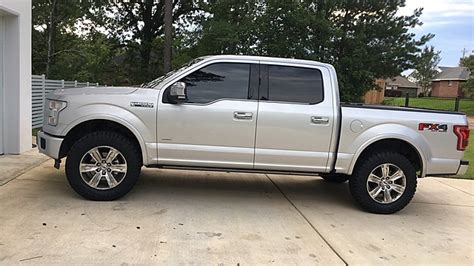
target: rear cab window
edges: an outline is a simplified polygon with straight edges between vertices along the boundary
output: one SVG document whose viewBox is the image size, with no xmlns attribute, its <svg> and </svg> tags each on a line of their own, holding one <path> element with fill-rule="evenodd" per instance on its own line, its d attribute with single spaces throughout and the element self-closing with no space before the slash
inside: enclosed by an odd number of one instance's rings
<svg viewBox="0 0 474 266">
<path fill-rule="evenodd" d="M 276 102 L 281 102 L 307 104 L 318 104 L 324 100 L 324 91 L 322 75 L 320 70 L 313 68 L 273 65 L 262 65 L 261 70 L 262 82 L 260 99 Z"/>
</svg>

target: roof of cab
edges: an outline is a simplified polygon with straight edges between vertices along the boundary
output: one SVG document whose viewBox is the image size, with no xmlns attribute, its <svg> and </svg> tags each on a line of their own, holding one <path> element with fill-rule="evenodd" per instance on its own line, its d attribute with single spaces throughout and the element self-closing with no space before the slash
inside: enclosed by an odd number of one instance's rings
<svg viewBox="0 0 474 266">
<path fill-rule="evenodd" d="M 329 64 L 311 60 L 298 59 L 290 58 L 268 57 L 264 56 L 260 56 L 238 55 L 209 55 L 207 56 L 202 56 L 203 61 L 218 60 L 218 59 L 227 60 L 251 60 L 269 62 L 281 63 L 294 64 L 308 65 L 321 66 L 332 66 Z"/>
</svg>

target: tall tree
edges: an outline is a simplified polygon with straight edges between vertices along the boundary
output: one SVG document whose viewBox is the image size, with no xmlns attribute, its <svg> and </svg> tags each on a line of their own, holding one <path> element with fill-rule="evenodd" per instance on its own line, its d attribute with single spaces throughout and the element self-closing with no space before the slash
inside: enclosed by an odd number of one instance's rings
<svg viewBox="0 0 474 266">
<path fill-rule="evenodd" d="M 172 43 L 172 22 L 173 24 L 172 17 L 172 0 L 165 0 L 164 15 L 164 35 L 165 39 L 164 44 L 164 71 L 165 73 L 170 71 L 171 69 Z"/>
<path fill-rule="evenodd" d="M 54 51 L 54 44 L 56 32 L 57 18 L 58 0 L 53 0 L 49 17 L 48 30 L 48 48 L 47 55 L 46 72 L 46 76 L 49 77 L 50 75 L 50 71 L 51 61 Z"/>
<path fill-rule="evenodd" d="M 164 9 L 165 1 L 147 0 L 141 1 L 129 1 L 125 2 L 117 1 L 112 1 L 105 3 L 96 3 L 95 7 L 89 17 L 100 25 L 106 28 L 110 36 L 119 40 L 122 45 L 127 48 L 130 63 L 139 61 L 139 67 L 132 70 L 131 74 L 136 82 L 143 82 L 151 79 L 163 71 L 162 64 L 163 60 L 159 60 L 163 55 L 163 47 L 161 39 L 164 33 Z M 176 21 L 180 18 L 198 9 L 197 3 L 191 0 L 178 0 L 172 2 L 172 21 Z"/>
<path fill-rule="evenodd" d="M 198 22 L 199 27 L 188 34 L 195 43 L 190 52 L 196 55 L 229 53 L 236 54 L 249 54 L 288 57 L 317 60 L 333 64 L 338 72 L 342 99 L 346 101 L 360 101 L 361 96 L 372 87 L 375 79 L 394 76 L 407 69 L 413 67 L 417 60 L 417 54 L 421 47 L 434 35 L 428 34 L 418 39 L 408 30 L 421 24 L 420 17 L 423 10 L 417 9 L 409 16 L 401 16 L 397 14 L 398 9 L 404 5 L 405 1 L 360 1 L 312 0 L 290 1 L 267 0 L 261 1 L 248 1 L 244 3 L 230 1 L 211 1 Z"/>
<path fill-rule="evenodd" d="M 35 0 L 32 4 L 32 28 L 32 40 L 34 45 L 33 54 L 33 73 L 44 73 L 48 77 L 55 77 L 55 60 L 58 55 L 65 52 L 77 52 L 69 45 L 77 36 L 73 34 L 75 24 L 87 11 L 90 5 L 87 1 L 74 2 L 55 0 Z"/>
<path fill-rule="evenodd" d="M 415 70 L 412 76 L 417 80 L 417 84 L 421 87 L 421 92 L 424 96 L 428 96 L 431 89 L 431 84 L 434 77 L 438 72 L 436 69 L 438 64 L 440 61 L 439 51 L 435 51 L 433 46 L 429 47 L 426 47 L 420 52 L 415 65 Z"/>
<path fill-rule="evenodd" d="M 185 37 L 185 46 L 192 47 L 190 53 L 195 53 L 194 56 L 214 54 L 256 54 L 257 43 L 259 42 L 257 32 L 260 28 L 257 24 L 257 20 L 262 7 L 262 1 L 258 0 L 241 1 L 233 0 L 227 0 L 223 1 L 215 0 L 211 0 L 201 4 L 202 12 L 191 18 L 194 24 L 189 31 L 184 33 Z"/>
</svg>

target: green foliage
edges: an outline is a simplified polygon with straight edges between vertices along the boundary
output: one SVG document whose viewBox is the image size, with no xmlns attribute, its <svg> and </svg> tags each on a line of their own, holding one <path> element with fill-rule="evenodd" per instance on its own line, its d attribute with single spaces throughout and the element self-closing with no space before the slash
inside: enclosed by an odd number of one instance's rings
<svg viewBox="0 0 474 266">
<path fill-rule="evenodd" d="M 429 47 L 425 47 L 420 53 L 417 61 L 415 65 L 415 72 L 411 75 L 416 79 L 418 84 L 421 87 L 423 96 L 428 96 L 431 86 L 432 80 L 437 73 L 436 67 L 441 59 L 439 55 L 440 53 L 439 51 L 435 51 L 433 46 Z"/>
<path fill-rule="evenodd" d="M 468 68 L 470 72 L 470 74 L 469 78 L 465 83 L 461 84 L 461 87 L 466 97 L 473 97 L 474 95 L 474 55 L 469 55 L 471 56 L 461 59 L 460 65 Z"/>
<path fill-rule="evenodd" d="M 155 78 L 159 75 L 163 73 L 163 48 L 164 20 L 164 1 L 148 0 L 141 1 L 116 1 L 98 2 L 94 4 L 87 16 L 91 20 L 102 27 L 107 29 L 110 38 L 118 41 L 125 51 L 125 64 L 128 68 L 129 79 L 135 83 L 141 83 Z M 180 0 L 178 1 L 173 1 L 173 20 L 177 21 L 184 18 L 193 12 L 198 9 L 197 4 L 190 0 Z"/>
<path fill-rule="evenodd" d="M 56 67 L 56 71 L 52 69 L 56 63 L 57 57 L 61 54 L 67 51 L 74 53 L 79 52 L 73 48 L 77 41 L 78 37 L 75 31 L 75 25 L 77 21 L 87 13 L 91 4 L 86 1 L 40 0 L 34 0 L 32 6 L 33 13 L 32 22 L 33 27 L 32 32 L 33 50 L 32 57 L 33 65 L 32 63 L 33 73 L 40 73 L 45 74 L 51 78 L 61 77 L 63 73 L 60 73 L 61 67 Z"/>
<path fill-rule="evenodd" d="M 471 134 L 469 140 L 469 144 L 464 154 L 464 160 L 473 161 L 474 161 L 474 135 Z M 468 170 L 465 175 L 458 177 L 469 179 L 474 179 L 474 167 L 470 166 L 469 168 L 468 166 Z"/>
<path fill-rule="evenodd" d="M 198 0 L 188 1 L 173 1 L 173 15 L 175 30 L 173 45 L 173 66 L 176 67 L 198 56 L 216 54 L 243 54 L 308 59 L 333 64 L 338 73 L 342 100 L 347 101 L 359 101 L 366 90 L 372 88 L 374 79 L 394 76 L 417 64 L 419 49 L 434 36 L 430 34 L 418 39 L 408 30 L 422 24 L 419 20 L 421 9 L 417 9 L 411 16 L 397 16 L 397 10 L 404 5 L 404 1 L 384 1 L 292 0 L 288 1 L 272 0 L 250 0 L 246 1 L 230 0 Z M 119 1 L 93 1 L 84 6 L 78 4 L 58 5 L 57 15 L 69 17 L 64 24 L 58 24 L 58 34 L 55 43 L 56 50 L 50 76 L 58 78 L 86 78 L 109 84 L 137 84 L 163 74 L 162 62 L 163 52 L 163 1 L 146 0 L 125 2 Z M 33 70 L 35 74 L 44 73 L 44 58 L 48 48 L 44 46 L 47 30 L 41 31 L 35 30 L 33 39 L 35 52 Z M 51 0 L 38 0 L 34 5 L 33 14 L 35 25 L 48 25 L 47 19 L 52 9 Z"/>
<path fill-rule="evenodd" d="M 346 101 L 359 101 L 366 90 L 372 88 L 374 79 L 394 76 L 415 65 L 420 46 L 424 44 L 434 36 L 429 34 L 418 40 L 407 30 L 421 24 L 419 20 L 422 10 L 415 10 L 412 16 L 400 16 L 396 14 L 399 7 L 404 5 L 404 1 L 286 1 L 269 0 L 265 1 L 249 1 L 245 4 L 239 4 L 239 1 L 211 1 L 200 18 L 194 19 L 199 28 L 188 33 L 196 40 L 187 52 L 196 56 L 208 54 L 247 54 L 296 58 L 316 60 L 333 64 L 338 72 L 342 99 Z"/>
</svg>

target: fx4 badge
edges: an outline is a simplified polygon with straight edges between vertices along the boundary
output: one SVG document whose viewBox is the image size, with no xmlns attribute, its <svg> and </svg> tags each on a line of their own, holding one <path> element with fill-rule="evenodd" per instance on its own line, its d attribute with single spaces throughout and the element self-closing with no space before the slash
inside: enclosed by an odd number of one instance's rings
<svg viewBox="0 0 474 266">
<path fill-rule="evenodd" d="M 130 106 L 133 107 L 151 108 L 155 107 L 153 103 L 145 102 L 130 102 Z"/>
<path fill-rule="evenodd" d="M 434 132 L 446 132 L 448 129 L 448 125 L 446 124 L 427 123 L 426 123 L 420 123 L 418 126 L 418 130 L 422 131 L 427 130 Z"/>
</svg>

